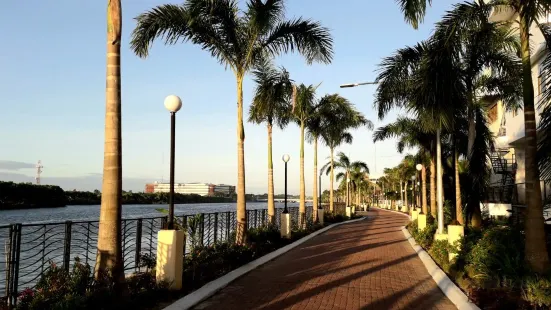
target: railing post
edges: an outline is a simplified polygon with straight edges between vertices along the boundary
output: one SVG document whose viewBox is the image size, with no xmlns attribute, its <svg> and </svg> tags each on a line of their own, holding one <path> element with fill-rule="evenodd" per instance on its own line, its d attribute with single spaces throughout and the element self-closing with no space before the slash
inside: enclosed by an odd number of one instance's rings
<svg viewBox="0 0 551 310">
<path fill-rule="evenodd" d="M 188 216 L 184 215 L 182 217 L 182 228 L 184 232 L 183 251 L 185 257 L 186 254 L 186 250 L 188 231 L 187 221 L 187 217 Z"/>
<path fill-rule="evenodd" d="M 70 271 L 69 270 L 70 259 L 71 243 L 72 223 L 71 221 L 66 221 L 65 224 L 65 231 L 64 244 L 63 263 L 63 267 L 66 272 Z"/>
<path fill-rule="evenodd" d="M 205 214 L 201 213 L 200 218 L 201 223 L 200 230 L 200 246 L 203 246 L 204 244 L 204 235 L 205 237 L 204 230 L 205 226 L 204 219 L 204 215 Z"/>
<path fill-rule="evenodd" d="M 218 213 L 215 213 L 214 222 L 214 243 L 218 242 L 217 241 L 218 231 Z"/>
<path fill-rule="evenodd" d="M 21 236 L 22 224 L 14 224 L 10 226 L 10 239 L 8 271 L 8 276 L 9 278 L 6 287 L 8 298 L 8 306 L 10 310 L 16 305 L 18 294 L 18 275 L 19 271 L 20 251 Z"/>
<path fill-rule="evenodd" d="M 140 261 L 142 238 L 142 220 L 140 217 L 137 221 L 135 247 L 135 270 L 139 272 L 140 265 Z"/>
<path fill-rule="evenodd" d="M 231 214 L 228 210 L 228 212 L 226 212 L 226 240 L 229 241 L 230 233 L 231 218 Z"/>
</svg>

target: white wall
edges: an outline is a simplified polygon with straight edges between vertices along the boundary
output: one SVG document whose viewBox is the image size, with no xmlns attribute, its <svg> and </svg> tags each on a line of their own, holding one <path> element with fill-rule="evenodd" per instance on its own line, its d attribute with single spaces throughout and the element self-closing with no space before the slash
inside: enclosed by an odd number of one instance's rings
<svg viewBox="0 0 551 310">
<path fill-rule="evenodd" d="M 511 216 L 511 212 L 507 212 L 512 209 L 512 205 L 510 204 L 494 203 L 484 203 L 486 204 L 481 203 L 481 209 L 487 208 L 490 216 L 507 216 L 507 217 Z"/>
</svg>

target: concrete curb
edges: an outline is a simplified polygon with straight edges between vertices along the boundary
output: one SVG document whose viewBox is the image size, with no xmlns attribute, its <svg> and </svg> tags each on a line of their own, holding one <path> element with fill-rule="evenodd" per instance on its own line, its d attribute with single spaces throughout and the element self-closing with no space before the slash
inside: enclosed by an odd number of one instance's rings
<svg viewBox="0 0 551 310">
<path fill-rule="evenodd" d="M 418 245 L 405 226 L 401 228 L 404 235 L 423 263 L 425 267 L 437 285 L 450 301 L 460 310 L 480 310 L 480 308 L 470 301 L 463 291 L 454 284 L 449 278 L 444 271 L 439 268 L 432 258 L 422 247 Z M 381 209 L 379 210 L 390 212 L 399 213 L 411 219 L 409 215 L 400 212 Z"/>
<path fill-rule="evenodd" d="M 296 247 L 313 238 L 337 226 L 357 222 L 365 219 L 368 217 L 364 217 L 359 219 L 332 224 L 281 248 L 273 252 L 267 254 L 234 270 L 227 274 L 206 284 L 197 290 L 185 296 L 168 306 L 162 310 L 180 310 L 189 309 L 194 306 L 207 299 L 234 281 L 260 266 L 282 255 Z"/>
</svg>

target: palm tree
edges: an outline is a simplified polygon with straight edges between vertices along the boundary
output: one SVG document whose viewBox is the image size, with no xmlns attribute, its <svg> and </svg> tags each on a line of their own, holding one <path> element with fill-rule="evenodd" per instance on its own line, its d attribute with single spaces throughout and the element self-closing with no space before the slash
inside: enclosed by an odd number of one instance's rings
<svg viewBox="0 0 551 310">
<path fill-rule="evenodd" d="M 525 192 L 527 208 L 525 219 L 525 228 L 526 238 L 525 257 L 527 262 L 534 271 L 541 273 L 549 269 L 550 265 L 546 244 L 543 213 L 543 205 L 541 197 L 541 188 L 539 184 L 540 173 L 537 161 L 537 145 L 538 141 L 536 128 L 534 90 L 532 75 L 530 40 L 530 30 L 533 23 L 537 23 L 539 17 L 544 16 L 551 10 L 551 1 L 533 0 L 490 0 L 489 5 L 497 10 L 509 10 L 518 16 L 521 53 L 524 116 L 525 136 Z M 406 20 L 416 27 L 425 14 L 427 4 L 431 4 L 431 0 L 400 0 L 399 2 Z"/>
<path fill-rule="evenodd" d="M 299 227 L 303 227 L 305 223 L 305 188 L 304 165 L 304 150 L 305 130 L 309 119 L 315 114 L 317 109 L 315 93 L 317 86 L 310 85 L 308 86 L 302 84 L 295 87 L 293 91 L 293 108 L 292 112 L 294 120 L 300 126 L 300 191 L 299 214 Z M 315 178 L 313 183 L 316 183 Z"/>
<path fill-rule="evenodd" d="M 366 163 L 361 161 L 356 161 L 352 162 L 349 157 L 342 152 L 337 153 L 337 161 L 331 161 L 324 165 L 326 172 L 326 174 L 330 173 L 332 169 L 341 169 L 343 170 L 336 175 L 336 181 L 343 180 L 346 185 L 346 205 L 349 206 L 350 204 L 350 198 L 349 196 L 351 183 L 352 175 L 353 171 L 358 171 L 362 176 L 365 172 L 369 173 L 369 169 Z"/>
<path fill-rule="evenodd" d="M 98 249 L 95 273 L 97 278 L 109 270 L 113 279 L 119 283 L 124 282 L 124 269 L 122 257 L 121 229 L 122 173 L 121 94 L 120 54 L 122 21 L 121 0 L 108 0 L 107 11 L 107 63 L 106 96 L 105 133 L 103 177 L 97 249 Z"/>
<path fill-rule="evenodd" d="M 546 16 L 551 9 L 551 1 L 545 0 L 491 0 L 491 4 L 501 7 L 505 6 L 519 15 L 519 29 L 521 48 L 524 117 L 525 137 L 525 194 L 527 207 L 525 217 L 525 231 L 526 237 L 525 258 L 531 268 L 538 273 L 543 273 L 551 267 L 546 244 L 546 235 L 544 227 L 543 207 L 540 183 L 540 173 L 537 161 L 537 137 L 535 113 L 534 89 L 533 85 L 530 40 L 530 28 L 541 17 Z"/>
<path fill-rule="evenodd" d="M 257 124 L 266 123 L 268 134 L 268 219 L 271 224 L 275 223 L 274 185 L 273 176 L 272 143 L 272 135 L 273 125 L 275 124 L 282 129 L 289 123 L 290 101 L 292 90 L 292 83 L 289 77 L 289 73 L 283 68 L 279 70 L 274 69 L 269 62 L 265 61 L 259 65 L 253 73 L 256 86 L 253 101 L 249 111 L 249 121 Z"/>
<path fill-rule="evenodd" d="M 314 149 L 314 167 L 313 172 L 314 176 L 313 189 L 313 220 L 316 221 L 317 219 L 317 210 L 321 205 L 321 200 L 318 206 L 318 191 L 322 189 L 318 189 L 318 184 L 317 180 L 318 176 L 318 145 L 319 139 L 323 131 L 323 117 L 318 108 L 308 119 L 306 126 L 307 128 L 307 135 L 306 137 L 309 143 L 313 143 Z M 324 105 L 326 100 L 323 96 L 319 104 L 320 107 Z"/>
<path fill-rule="evenodd" d="M 418 147 L 424 152 L 430 155 L 430 172 L 431 176 L 430 181 L 430 206 L 433 216 L 436 216 L 436 203 L 435 196 L 436 182 L 435 159 L 434 145 L 435 135 L 429 132 L 425 132 L 418 124 L 416 120 L 399 116 L 395 122 L 379 128 L 374 132 L 373 137 L 374 142 L 380 141 L 395 137 L 399 138 L 397 145 L 397 150 L 401 153 L 404 151 L 405 147 L 414 148 Z M 426 203 L 426 186 L 423 181 L 423 199 L 422 212 L 428 215 L 428 211 Z M 406 176 L 400 178 L 407 181 Z"/>
<path fill-rule="evenodd" d="M 361 190 L 365 183 L 365 180 L 369 173 L 369 169 L 364 169 L 364 167 L 360 165 L 356 165 L 350 173 L 350 178 L 353 189 L 356 193 L 355 194 L 356 205 L 360 207 L 361 201 L 361 197 L 362 193 Z"/>
<path fill-rule="evenodd" d="M 284 0 L 275 0 L 264 2 L 257 0 L 248 0 L 245 12 L 240 11 L 236 0 L 187 0 L 181 5 L 167 4 L 158 6 L 136 18 L 137 25 L 132 34 L 131 48 L 139 56 L 145 58 L 153 41 L 158 38 L 163 38 L 166 44 L 175 44 L 182 41 L 189 41 L 200 46 L 221 63 L 232 70 L 236 78 L 237 96 L 237 138 L 238 142 L 237 225 L 236 244 L 246 244 L 245 160 L 244 153 L 243 100 L 243 84 L 245 75 L 265 57 L 273 57 L 283 53 L 297 51 L 305 57 L 308 64 L 317 61 L 330 64 L 332 57 L 332 39 L 328 30 L 319 23 L 301 18 L 286 21 Z"/>
<path fill-rule="evenodd" d="M 330 208 L 330 212 L 334 211 L 333 189 L 334 177 L 334 152 L 337 147 L 344 143 L 352 143 L 352 136 L 349 131 L 349 129 L 357 128 L 365 124 L 369 129 L 373 129 L 373 124 L 368 120 L 359 112 L 355 108 L 347 99 L 337 94 L 327 96 L 324 96 L 318 112 L 322 118 L 322 130 L 321 137 L 324 144 L 330 148 L 330 158 L 329 167 L 325 167 L 321 168 L 330 174 L 330 195 L 329 200 Z"/>
</svg>

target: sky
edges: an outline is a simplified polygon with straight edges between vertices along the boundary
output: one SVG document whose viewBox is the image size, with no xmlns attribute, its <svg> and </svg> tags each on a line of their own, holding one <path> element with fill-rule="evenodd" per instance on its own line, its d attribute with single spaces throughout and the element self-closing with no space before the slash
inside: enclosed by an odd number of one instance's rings
<svg viewBox="0 0 551 310">
<path fill-rule="evenodd" d="M 0 54 L 0 181 L 34 182 L 36 161 L 41 160 L 43 165 L 42 184 L 56 184 L 67 190 L 88 190 L 101 189 L 104 133 L 106 41 L 106 1 L 83 0 L 23 1 L 10 0 L 0 3 L 0 31 L 4 44 Z M 160 4 L 183 2 L 168 0 L 123 0 L 122 87 L 123 189 L 143 192 L 146 182 L 169 180 L 170 117 L 162 102 L 167 95 L 174 94 L 182 97 L 183 107 L 177 114 L 176 137 L 176 182 L 237 183 L 236 93 L 236 83 L 232 71 L 226 69 L 199 47 L 187 42 L 167 47 L 159 40 L 154 42 L 147 59 L 139 59 L 129 48 L 130 35 L 135 25 L 134 17 Z M 319 85 L 317 96 L 336 92 L 347 98 L 378 127 L 393 121 L 400 112 L 394 110 L 383 120 L 378 120 L 373 107 L 375 86 L 339 89 L 340 84 L 374 80 L 381 59 L 392 54 L 395 50 L 427 38 L 436 22 L 457 0 L 435 0 L 418 31 L 405 23 L 395 0 L 350 0 L 337 2 L 330 0 L 287 1 L 286 17 L 291 18 L 300 16 L 319 21 L 330 30 L 334 40 L 334 59 L 330 65 L 318 64 L 308 65 L 300 55 L 284 55 L 273 60 L 279 66 L 284 66 L 296 82 Z M 356 160 L 366 161 L 373 177 L 381 176 L 384 168 L 396 166 L 403 156 L 396 152 L 396 139 L 373 143 L 372 131 L 362 128 L 353 131 L 354 142 L 338 149 Z M 265 126 L 245 123 L 246 192 L 259 194 L 267 192 L 267 131 Z M 289 153 L 289 194 L 297 194 L 299 190 L 299 165 L 300 131 L 294 123 L 283 130 L 275 129 L 273 135 L 274 173 L 275 193 L 283 192 L 284 173 L 281 155 Z M 310 196 L 314 179 L 312 146 L 307 144 L 305 150 L 306 193 Z M 254 85 L 249 76 L 244 83 L 245 113 L 251 101 Z M 329 149 L 320 145 L 319 154 L 320 166 L 328 161 Z M 328 189 L 329 178 L 322 178 L 322 189 Z"/>
</svg>

